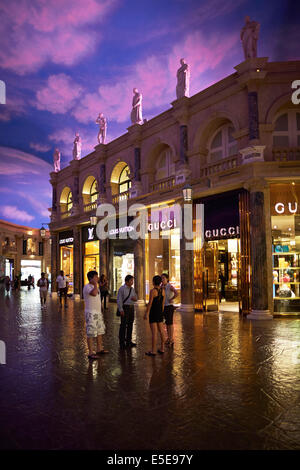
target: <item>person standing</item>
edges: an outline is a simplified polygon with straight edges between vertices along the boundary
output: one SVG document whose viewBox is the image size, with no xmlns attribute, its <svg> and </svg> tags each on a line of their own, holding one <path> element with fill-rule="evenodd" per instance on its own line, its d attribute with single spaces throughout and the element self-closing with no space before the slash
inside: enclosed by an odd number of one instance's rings
<svg viewBox="0 0 300 470">
<path fill-rule="evenodd" d="M 168 337 L 165 343 L 173 347 L 174 343 L 174 327 L 173 323 L 174 307 L 173 303 L 175 298 L 178 296 L 178 293 L 174 286 L 170 285 L 168 274 L 164 273 L 161 275 L 162 281 L 162 287 L 165 292 L 165 301 L 163 313 L 165 320 L 167 331 Z"/>
<path fill-rule="evenodd" d="M 163 314 L 165 298 L 165 291 L 161 287 L 162 280 L 161 276 L 157 275 L 153 277 L 153 288 L 150 292 L 150 297 L 149 301 L 144 317 L 145 321 L 149 316 L 149 320 L 152 336 L 152 350 L 145 353 L 146 355 L 151 356 L 156 356 L 157 331 L 159 331 L 160 336 L 161 340 L 161 348 L 157 350 L 159 354 L 164 354 L 164 342 L 165 342 L 163 326 Z"/>
<path fill-rule="evenodd" d="M 9 276 L 6 276 L 5 279 L 5 285 L 6 293 L 8 294 L 10 290 L 10 280 Z"/>
<path fill-rule="evenodd" d="M 64 297 L 64 304 L 66 309 L 68 306 L 67 301 L 68 281 L 66 276 L 64 276 L 64 272 L 65 271 L 61 270 L 59 275 L 56 280 L 56 281 L 58 285 L 58 290 L 60 301 L 60 307 L 62 307 L 62 297 Z"/>
<path fill-rule="evenodd" d="M 32 284 L 32 278 L 31 273 L 28 277 L 28 281 L 27 286 L 28 284 L 28 289 L 29 291 Z"/>
<path fill-rule="evenodd" d="M 86 330 L 88 350 L 89 350 L 88 357 L 91 360 L 96 360 L 103 354 L 109 353 L 103 348 L 102 341 L 102 335 L 105 334 L 105 326 L 101 310 L 101 304 L 100 293 L 98 287 L 98 282 L 99 280 L 97 271 L 89 271 L 87 275 L 89 283 L 84 286 L 83 294 L 85 305 L 85 312 Z M 96 338 L 97 344 L 97 352 L 94 351 L 94 338 Z"/>
<path fill-rule="evenodd" d="M 40 296 L 41 306 L 42 308 L 46 307 L 46 302 L 49 284 L 44 272 L 41 273 L 41 278 L 38 280 L 37 285 L 40 289 Z"/>
<path fill-rule="evenodd" d="M 101 297 L 101 304 L 103 299 L 104 307 L 105 311 L 107 307 L 106 304 L 106 299 L 108 295 L 108 280 L 107 280 L 105 275 L 103 273 L 100 277 L 100 282 L 99 282 Z"/>
<path fill-rule="evenodd" d="M 119 332 L 119 339 L 120 349 L 136 347 L 136 343 L 132 343 L 132 333 L 134 318 L 134 302 L 137 301 L 137 296 L 133 287 L 134 276 L 128 274 L 125 278 L 125 284 L 121 286 L 118 292 L 117 299 L 117 303 L 121 318 L 121 322 Z"/>
</svg>

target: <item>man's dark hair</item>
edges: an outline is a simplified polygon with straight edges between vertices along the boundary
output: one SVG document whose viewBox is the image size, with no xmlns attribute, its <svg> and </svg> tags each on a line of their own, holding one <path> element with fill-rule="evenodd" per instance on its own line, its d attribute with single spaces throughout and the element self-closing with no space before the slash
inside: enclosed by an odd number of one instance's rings
<svg viewBox="0 0 300 470">
<path fill-rule="evenodd" d="M 166 273 L 162 273 L 164 274 L 160 275 L 166 277 L 167 280 L 169 280 L 169 275 Z"/>
<path fill-rule="evenodd" d="M 63 270 L 60 270 L 60 274 L 64 272 Z"/>
<path fill-rule="evenodd" d="M 41 276 L 45 276 L 45 273 L 43 272 L 42 271 Z"/>
<path fill-rule="evenodd" d="M 133 279 L 133 276 L 131 275 L 127 275 L 125 278 L 125 283 L 131 281 L 129 280 Z"/>
<path fill-rule="evenodd" d="M 98 272 L 94 270 L 93 271 L 89 271 L 87 274 L 88 279 L 89 281 L 92 280 L 95 275 L 98 275 Z"/>
<path fill-rule="evenodd" d="M 156 274 L 153 278 L 153 284 L 157 286 L 161 284 L 162 280 L 161 276 L 157 275 Z"/>
</svg>

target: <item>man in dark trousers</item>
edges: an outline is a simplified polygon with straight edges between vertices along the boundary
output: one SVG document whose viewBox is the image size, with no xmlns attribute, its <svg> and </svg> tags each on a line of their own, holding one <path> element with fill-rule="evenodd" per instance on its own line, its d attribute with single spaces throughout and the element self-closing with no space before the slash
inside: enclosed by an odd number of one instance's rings
<svg viewBox="0 0 300 470">
<path fill-rule="evenodd" d="M 132 287 L 134 279 L 132 275 L 127 275 L 125 278 L 125 284 L 121 286 L 118 292 L 117 301 L 118 309 L 120 313 L 121 319 L 119 334 L 120 349 L 136 347 L 136 344 L 132 342 L 132 333 L 134 318 L 134 302 L 137 301 L 137 296 L 133 287 Z"/>
</svg>

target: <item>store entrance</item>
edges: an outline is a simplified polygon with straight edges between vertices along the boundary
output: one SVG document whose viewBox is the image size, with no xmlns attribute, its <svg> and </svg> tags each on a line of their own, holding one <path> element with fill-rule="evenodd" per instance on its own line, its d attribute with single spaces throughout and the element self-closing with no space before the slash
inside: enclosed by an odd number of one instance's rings
<svg viewBox="0 0 300 470">
<path fill-rule="evenodd" d="M 60 262 L 61 270 L 65 271 L 64 272 L 64 274 L 68 279 L 68 294 L 73 294 L 74 290 L 73 279 L 73 245 L 66 245 L 60 247 Z"/>
<path fill-rule="evenodd" d="M 203 262 L 204 269 L 203 276 L 203 305 L 205 311 L 239 312 L 241 306 L 240 283 L 240 240 L 237 238 L 233 239 L 225 239 L 205 242 L 203 253 L 204 257 Z"/>
</svg>

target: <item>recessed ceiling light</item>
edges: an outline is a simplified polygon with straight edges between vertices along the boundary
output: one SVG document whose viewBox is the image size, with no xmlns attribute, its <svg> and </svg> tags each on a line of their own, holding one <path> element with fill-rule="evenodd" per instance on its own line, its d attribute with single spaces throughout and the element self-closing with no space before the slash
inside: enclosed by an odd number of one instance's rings
<svg viewBox="0 0 300 470">
<path fill-rule="evenodd" d="M 275 224 L 274 229 L 277 229 L 277 226 Z"/>
<path fill-rule="evenodd" d="M 293 229 L 289 228 L 288 230 L 291 231 Z"/>
</svg>

